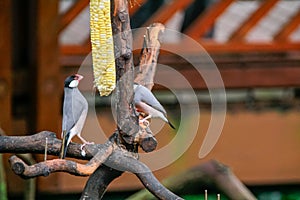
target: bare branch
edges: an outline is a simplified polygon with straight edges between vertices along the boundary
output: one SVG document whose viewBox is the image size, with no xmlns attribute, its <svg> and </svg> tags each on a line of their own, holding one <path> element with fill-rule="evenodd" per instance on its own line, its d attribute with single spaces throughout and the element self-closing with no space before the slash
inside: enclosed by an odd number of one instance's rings
<svg viewBox="0 0 300 200">
<path fill-rule="evenodd" d="M 165 28 L 162 24 L 158 23 L 154 23 L 149 27 L 146 30 L 144 37 L 143 49 L 142 49 L 139 62 L 138 71 L 135 78 L 135 82 L 145 86 L 150 90 L 151 90 L 154 85 L 153 79 L 155 75 L 161 40 L 160 39 L 163 33 Z M 154 150 L 157 146 L 157 142 L 150 129 L 147 127 L 146 129 L 140 130 L 141 133 L 139 137 L 139 144 L 145 152 L 150 152 Z"/>
<path fill-rule="evenodd" d="M 83 200 L 87 200 L 102 199 L 107 188 L 110 183 L 116 178 L 122 175 L 123 172 L 106 166 L 105 165 L 101 165 L 89 178 L 86 184 L 83 192 L 80 199 Z"/>
<path fill-rule="evenodd" d="M 183 186 L 193 185 L 198 187 L 196 188 L 203 188 L 203 192 L 208 187 L 214 185 L 220 190 L 230 199 L 238 199 L 236 200 L 245 199 L 253 200 L 257 199 L 253 195 L 234 174 L 228 167 L 219 162 L 214 160 L 209 160 L 211 161 L 206 162 L 184 172 L 174 176 L 166 179 L 162 181 L 164 186 L 177 193 L 181 193 L 187 189 Z M 153 195 L 149 194 L 146 190 L 142 190 L 126 199 L 129 200 L 152 200 L 156 199 Z"/>
<path fill-rule="evenodd" d="M 120 141 L 128 150 L 133 151 L 137 151 L 137 146 L 135 143 L 136 134 L 137 134 L 139 130 L 138 119 L 135 113 L 134 105 L 132 104 L 133 94 L 133 84 L 134 70 L 132 54 L 132 34 L 130 28 L 130 22 L 128 8 L 128 4 L 127 0 L 111 0 L 111 4 L 113 8 L 114 12 L 114 16 L 112 16 L 112 23 L 114 39 L 114 49 L 116 57 L 116 72 L 117 80 L 116 95 L 117 103 L 116 107 L 117 111 L 117 124 L 119 133 Z"/>
<path fill-rule="evenodd" d="M 163 186 L 155 177 L 149 168 L 143 163 L 131 156 L 124 156 L 124 153 L 120 151 L 115 151 L 112 155 L 105 163 L 106 165 L 115 167 L 113 168 L 122 171 L 127 171 L 135 174 L 149 191 L 159 199 L 183 199 L 173 193 Z"/>
<path fill-rule="evenodd" d="M 255 197 L 245 186 L 233 173 L 228 166 L 226 166 L 218 161 L 212 160 L 212 161 L 205 163 L 202 167 L 203 172 L 204 172 L 211 178 L 218 188 L 219 188 L 231 199 L 242 199 L 253 200 L 257 199 Z"/>
<path fill-rule="evenodd" d="M 160 46 L 161 41 L 161 37 L 164 31 L 165 27 L 160 23 L 155 23 L 148 27 L 144 36 L 144 41 L 143 48 L 141 52 L 137 74 L 135 78 L 135 82 L 145 86 L 146 87 L 151 90 L 154 85 L 153 80 L 155 75 Z"/>
<path fill-rule="evenodd" d="M 56 138 L 56 134 L 52 132 L 48 131 L 43 131 L 33 135 L 23 136 L 0 136 L 0 153 L 11 153 L 18 154 L 29 153 L 33 153 L 44 154 L 45 146 L 46 142 L 46 138 L 48 138 L 48 143 L 47 154 L 50 155 L 58 156 L 60 150 L 61 144 L 61 140 Z M 73 158 L 85 160 L 89 160 L 97 153 L 99 149 L 103 148 L 105 144 L 89 144 L 85 146 L 86 152 L 85 156 L 81 155 L 81 151 L 80 146 L 82 145 L 75 143 L 70 143 L 68 147 L 67 156 Z"/>
<path fill-rule="evenodd" d="M 57 159 L 49 160 L 32 165 L 28 166 L 26 163 L 16 156 L 12 156 L 9 161 L 10 161 L 11 167 L 16 174 L 24 178 L 31 178 L 39 176 L 47 176 L 51 173 L 58 172 L 66 172 L 78 176 L 86 176 L 90 175 L 112 154 L 114 146 L 111 142 L 107 142 L 87 164 L 80 164 L 76 162 L 68 160 L 62 159 Z"/>
</svg>

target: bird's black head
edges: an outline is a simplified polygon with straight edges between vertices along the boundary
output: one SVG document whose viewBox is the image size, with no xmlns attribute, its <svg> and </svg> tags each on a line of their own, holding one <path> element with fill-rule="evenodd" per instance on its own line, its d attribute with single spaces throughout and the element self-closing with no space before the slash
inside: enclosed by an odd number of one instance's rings
<svg viewBox="0 0 300 200">
<path fill-rule="evenodd" d="M 83 79 L 83 76 L 79 75 L 80 74 L 76 74 L 74 75 L 69 76 L 65 79 L 64 86 L 64 87 L 71 88 L 76 88 L 78 85 L 81 79 Z"/>
</svg>

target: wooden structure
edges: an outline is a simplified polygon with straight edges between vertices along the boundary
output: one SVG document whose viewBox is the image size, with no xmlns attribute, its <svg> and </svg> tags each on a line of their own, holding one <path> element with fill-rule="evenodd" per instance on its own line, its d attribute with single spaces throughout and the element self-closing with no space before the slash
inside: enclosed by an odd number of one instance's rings
<svg viewBox="0 0 300 200">
<path fill-rule="evenodd" d="M 290 41 L 289 37 L 293 31 L 297 29 L 299 25 L 299 11 L 287 21 L 285 25 L 280 29 L 271 42 L 248 42 L 244 40 L 246 35 L 273 9 L 280 0 L 269 0 L 261 2 L 258 9 L 247 18 L 245 22 L 238 27 L 231 35 L 229 40 L 225 43 L 219 43 L 213 40 L 201 39 L 204 34 L 209 31 L 218 18 L 223 14 L 230 5 L 236 2 L 235 0 L 224 0 L 209 6 L 204 13 L 200 14 L 198 18 L 193 23 L 184 33 L 188 36 L 196 40 L 211 54 L 218 53 L 238 53 L 243 52 L 247 53 L 260 51 L 261 52 L 275 52 L 298 51 L 300 43 L 298 42 Z M 146 21 L 143 27 L 145 27 L 155 22 L 165 23 L 172 18 L 177 11 L 183 10 L 193 1 L 183 1 L 176 0 L 164 5 Z M 86 0 L 79 0 L 66 12 L 61 15 L 61 21 L 60 30 L 63 30 L 76 16 L 88 3 Z M 61 45 L 61 53 L 63 56 L 70 55 L 87 55 L 90 51 L 88 38 L 82 45 Z M 136 4 L 132 9 L 131 14 L 135 12 L 138 7 Z"/>
<path fill-rule="evenodd" d="M 280 1 L 276 0 L 270 0 L 259 2 L 258 8 L 252 13 L 232 33 L 226 42 L 219 42 L 212 38 L 208 39 L 203 37 L 213 26 L 216 22 L 228 9 L 233 4 L 239 2 L 234 0 L 223 0 L 211 5 L 193 21 L 193 22 L 185 31 L 186 36 L 196 40 L 210 55 L 214 60 L 220 71 L 226 87 L 231 88 L 251 87 L 296 86 L 300 83 L 298 76 L 300 72 L 298 68 L 299 56 L 300 42 L 291 40 L 290 36 L 299 26 L 299 10 L 292 16 L 287 21 L 273 37 L 272 41 L 247 41 L 246 36 L 273 10 Z M 84 43 L 75 45 L 69 44 L 60 44 L 60 59 L 62 67 L 80 65 L 85 57 L 90 53 L 90 41 L 87 37 Z M 154 22 L 166 23 L 174 17 L 175 13 L 185 9 L 194 1 L 183 1 L 175 0 L 161 6 L 143 25 L 147 26 Z M 63 30 L 79 12 L 83 10 L 87 2 L 83 0 L 79 0 L 67 12 L 62 13 L 60 30 Z M 200 54 L 200 50 L 186 45 L 182 49 L 182 44 L 179 40 L 178 43 L 164 44 L 165 48 L 171 51 L 172 49 L 181 50 L 186 56 L 196 56 Z M 167 52 L 161 51 L 160 63 L 173 66 L 179 63 L 182 65 L 189 65 L 184 60 Z M 194 85 L 193 83 L 199 80 L 191 80 L 192 84 L 195 88 L 203 89 L 207 87 L 203 84 Z M 132 7 L 131 14 L 136 13 L 140 6 L 136 5 Z M 187 67 L 181 71 L 188 74 L 190 69 Z M 265 79 L 258 78 L 265 74 L 269 74 Z M 146 1 L 138 1 L 142 4 Z M 280 78 L 283 74 L 285 78 Z"/>
<path fill-rule="evenodd" d="M 66 74 L 75 71 L 91 50 L 89 37 L 85 38 L 83 44 L 59 44 L 59 37 L 63 32 L 88 5 L 89 0 L 77 0 L 65 13 L 59 13 L 59 0 L 47 1 L 43 0 L 18 2 L 7 0 L 2 0 L 0 4 L 0 31 L 2 38 L 0 42 L 1 59 L 0 76 L 0 105 L 1 109 L 0 122 L 1 127 L 9 134 L 25 134 L 47 129 L 59 133 L 60 129 L 60 117 L 62 90 L 59 89 Z M 248 16 L 244 22 L 236 29 L 232 33 L 226 42 L 221 42 L 201 37 L 209 31 L 219 17 L 226 12 L 228 8 L 238 1 L 232 0 L 221 0 L 213 4 L 197 17 L 192 24 L 184 33 L 201 44 L 214 60 L 221 74 L 226 88 L 280 87 L 300 87 L 300 42 L 291 40 L 290 36 L 299 26 L 299 10 L 285 22 L 273 37 L 271 41 L 247 41 L 246 37 L 281 0 L 272 0 L 260 1 L 256 10 Z M 185 10 L 193 1 L 174 0 L 163 5 L 145 22 L 145 26 L 155 22 L 167 23 L 178 11 Z M 175 55 L 162 51 L 159 62 L 173 67 L 184 66 L 178 68 L 182 74 L 188 75 L 193 73 L 193 70 L 185 60 Z M 56 191 L 59 187 L 62 192 L 67 191 L 74 192 L 72 188 L 67 184 L 65 176 L 59 177 L 55 175 L 41 181 L 41 186 L 46 191 Z M 264 176 L 253 169 L 248 177 L 242 169 L 239 173 L 250 183 L 259 183 L 259 177 Z M 205 83 L 199 81 L 199 77 L 191 77 L 190 82 L 195 89 L 206 89 Z M 284 173 L 277 179 L 272 179 L 272 174 L 268 173 L 262 182 L 275 181 L 284 182 Z M 185 54 L 191 56 L 199 55 L 199 51 L 185 46 Z M 47 182 L 49 178 L 62 184 L 58 186 L 53 185 L 48 187 Z M 183 44 L 163 44 L 170 48 L 179 49 Z M 139 10 L 140 6 L 136 5 L 131 8 L 131 15 Z M 246 116 L 252 123 L 256 116 Z M 287 172 L 289 181 L 293 179 L 293 174 Z M 142 5 L 148 1 L 145 0 L 136 0 Z M 292 115 L 292 122 L 296 122 L 297 116 Z M 282 138 L 278 136 L 276 142 L 277 146 Z M 299 173 L 295 177 L 295 182 L 299 182 Z M 280 117 L 272 115 L 277 121 L 281 121 Z M 162 176 L 167 173 L 163 171 L 157 174 Z M 240 167 L 247 167 L 243 164 L 236 164 Z M 280 124 L 278 128 L 283 128 L 285 124 Z M 290 165 L 294 164 L 294 160 L 290 160 Z M 279 168 L 284 168 L 278 162 Z M 125 183 L 119 184 L 126 187 Z M 80 190 L 80 186 L 74 189 Z M 229 146 L 224 144 L 224 148 Z M 228 158 L 228 162 L 233 161 Z M 256 159 L 251 157 L 252 161 Z"/>
</svg>

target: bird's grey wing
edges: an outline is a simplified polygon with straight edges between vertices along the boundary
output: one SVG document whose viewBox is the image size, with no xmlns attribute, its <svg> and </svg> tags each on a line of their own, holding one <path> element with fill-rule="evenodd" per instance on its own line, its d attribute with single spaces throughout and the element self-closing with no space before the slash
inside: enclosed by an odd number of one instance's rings
<svg viewBox="0 0 300 200">
<path fill-rule="evenodd" d="M 68 96 L 65 98 L 64 105 L 64 111 L 63 126 L 63 130 L 70 131 L 75 125 L 78 121 L 81 115 L 84 111 L 87 112 L 88 106 L 86 99 L 83 96 L 77 88 L 76 89 L 72 89 L 71 92 L 67 93 Z M 67 97 L 67 101 L 66 99 Z"/>
<path fill-rule="evenodd" d="M 82 95 L 78 89 L 77 88 L 77 93 L 73 103 L 74 117 L 77 119 L 76 124 L 75 123 L 77 133 L 75 133 L 80 135 L 81 132 L 85 123 L 86 118 L 88 111 L 88 105 L 87 101 L 83 95 Z"/>
<path fill-rule="evenodd" d="M 73 114 L 73 118 L 74 118 L 76 122 L 75 123 L 78 121 L 83 112 L 87 112 L 88 108 L 88 106 L 87 102 L 85 98 L 78 89 L 78 88 L 74 89 L 73 90 L 73 102 L 72 106 Z"/>
<path fill-rule="evenodd" d="M 140 100 L 146 103 L 157 110 L 158 110 L 166 115 L 166 110 L 164 108 L 153 94 L 149 89 L 143 86 L 139 87 L 138 90 L 140 90 L 141 96 Z"/>
<path fill-rule="evenodd" d="M 63 111 L 63 115 L 62 130 L 67 132 L 65 133 L 68 133 L 72 128 L 75 124 L 76 122 L 73 116 L 73 106 L 72 90 L 67 88 L 67 89 L 64 90 L 64 94 Z"/>
</svg>

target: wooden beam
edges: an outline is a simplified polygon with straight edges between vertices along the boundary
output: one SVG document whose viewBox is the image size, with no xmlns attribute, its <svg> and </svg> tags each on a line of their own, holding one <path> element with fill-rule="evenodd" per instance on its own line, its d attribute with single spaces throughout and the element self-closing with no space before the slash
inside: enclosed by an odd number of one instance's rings
<svg viewBox="0 0 300 200">
<path fill-rule="evenodd" d="M 226 53 L 224 54 L 233 53 L 242 53 L 265 52 L 274 53 L 292 51 L 300 51 L 300 42 L 284 42 L 280 43 L 270 42 L 257 42 L 247 43 L 245 42 L 241 43 L 237 42 L 219 43 L 213 41 L 207 40 L 198 40 L 200 45 L 189 45 L 189 42 L 182 41 L 182 42 L 174 44 L 163 44 L 161 50 L 161 55 L 165 49 L 171 52 L 180 52 L 186 55 L 191 54 L 202 52 L 202 48 L 211 54 L 220 53 Z"/>
<path fill-rule="evenodd" d="M 229 43 L 221 44 L 213 42 L 201 42 L 198 48 L 194 48 L 188 45 L 176 44 L 163 44 L 163 47 L 161 51 L 161 55 L 164 55 L 166 49 L 170 52 L 180 52 L 185 54 L 185 55 L 198 53 L 203 51 L 204 48 L 209 54 L 213 54 L 244 53 L 254 53 L 256 52 L 275 53 L 291 51 L 299 51 L 300 47 L 300 43 L 298 42 L 274 43 L 276 42 L 266 43 Z M 86 56 L 90 53 L 90 49 L 88 46 L 70 45 L 65 45 L 60 48 L 61 56 L 61 60 L 63 60 L 63 63 L 66 64 L 69 62 L 75 63 L 66 57 L 74 57 L 78 62 L 78 56 Z"/>
<path fill-rule="evenodd" d="M 234 0 L 222 0 L 215 3 L 213 4 L 190 25 L 185 32 L 185 34 L 186 34 L 194 39 L 198 40 L 198 39 L 209 31 L 209 30 L 213 25 L 217 17 L 219 17 L 224 11 Z"/>
<path fill-rule="evenodd" d="M 221 70 L 221 75 L 223 79 L 226 88 L 241 88 L 264 87 L 300 87 L 300 82 L 299 78 L 300 74 L 300 67 L 291 67 L 282 65 L 284 66 L 273 68 L 263 68 L 265 67 L 257 68 L 244 68 L 246 69 L 241 68 L 226 70 Z"/>
<path fill-rule="evenodd" d="M 71 8 L 61 15 L 61 22 L 59 28 L 59 32 L 60 32 L 72 22 L 78 15 L 81 11 L 89 5 L 89 0 L 78 0 L 78 1 L 74 3 L 74 4 Z"/>
<path fill-rule="evenodd" d="M 175 0 L 164 4 L 160 9 L 156 12 L 147 20 L 142 27 L 146 27 L 153 23 L 159 23 L 157 22 L 164 24 L 178 11 L 180 10 L 184 10 L 192 1 L 193 0 Z"/>
<path fill-rule="evenodd" d="M 238 67 L 226 69 L 218 66 L 225 88 L 242 88 L 265 87 L 300 87 L 300 67 L 292 67 L 286 66 L 270 68 L 262 67 Z M 192 68 L 179 69 L 181 75 L 185 76 L 186 78 L 195 90 L 206 90 L 207 87 L 202 77 L 199 72 Z M 184 85 L 173 80 L 172 76 L 168 75 L 167 71 L 165 72 L 158 69 L 156 80 L 163 80 L 167 82 L 172 82 L 172 89 L 186 89 Z M 200 71 L 208 76 L 214 77 L 214 73 L 208 69 Z M 218 85 L 210 85 L 211 89 L 218 88 Z M 154 89 L 163 89 L 159 85 L 155 85 Z"/>
<path fill-rule="evenodd" d="M 210 53 L 237 53 L 258 52 L 268 52 L 272 53 L 294 51 L 299 51 L 300 47 L 300 43 L 299 42 L 295 42 L 279 43 L 278 44 L 274 43 L 241 43 L 243 44 L 237 43 L 228 43 L 221 45 L 211 44 L 203 42 L 203 45 L 204 49 Z"/>
<path fill-rule="evenodd" d="M 187 54 L 192 54 L 202 52 L 204 48 L 209 54 L 235 53 L 244 53 L 263 52 L 276 53 L 280 52 L 295 51 L 300 51 L 300 42 L 268 42 L 264 43 L 260 42 L 254 43 L 240 43 L 236 42 L 224 43 L 219 43 L 211 41 L 199 41 L 199 46 L 189 46 L 183 42 L 175 44 L 163 44 L 161 52 L 162 56 L 164 54 L 164 50 L 167 50 L 171 52 L 181 52 Z M 61 54 L 63 59 L 66 56 L 76 56 L 81 55 L 85 56 L 89 54 L 91 50 L 89 45 L 63 45 L 60 49 Z"/>
<path fill-rule="evenodd" d="M 230 41 L 239 41 L 244 39 L 244 38 L 251 29 L 268 13 L 274 6 L 279 0 L 265 0 L 255 12 L 249 16 L 247 20 L 244 22 L 242 24 L 231 36 L 229 40 Z"/>
<path fill-rule="evenodd" d="M 278 33 L 274 36 L 274 40 L 276 41 L 280 41 L 282 42 L 288 40 L 289 35 L 299 27 L 300 21 L 300 10 L 298 10 L 298 11 L 290 20 L 290 21 L 285 24 Z"/>
<path fill-rule="evenodd" d="M 1 25 L 0 30 L 0 34 L 2 38 L 0 41 L 0 58 L 1 62 L 0 73 L 0 108 L 1 112 L 0 119 L 0 127 L 8 134 L 12 134 L 12 113 L 11 109 L 12 105 L 11 106 L 12 96 L 12 39 L 12 0 L 2 0 L 0 3 L 0 23 Z"/>
<path fill-rule="evenodd" d="M 212 56 L 212 58 L 219 70 L 227 88 L 239 88 L 262 87 L 300 87 L 300 79 L 298 78 L 300 75 L 300 57 L 291 56 L 291 57 L 279 54 L 275 56 L 273 54 L 259 54 L 255 53 L 250 56 L 246 54 L 236 55 L 224 55 Z M 187 78 L 194 89 L 206 89 L 206 86 L 201 75 L 195 69 L 190 63 L 186 61 L 183 57 L 165 52 L 161 52 L 161 55 L 158 61 L 158 63 L 171 67 Z M 164 71 L 158 67 L 155 79 L 160 80 L 169 78 L 172 83 L 172 87 L 179 89 L 184 89 L 180 82 L 172 81 L 172 76 L 168 72 L 170 71 Z M 206 66 L 205 59 L 201 59 L 202 54 L 193 54 L 189 54 L 191 60 L 198 66 Z M 208 75 L 213 75 L 209 69 L 204 68 L 200 70 Z M 156 85 L 154 89 L 163 89 Z M 81 65 L 83 58 L 77 62 Z M 85 90 L 90 90 L 90 88 L 81 88 Z M 65 64 L 65 68 L 67 69 L 69 65 Z M 140 53 L 138 50 L 134 53 Z"/>
<path fill-rule="evenodd" d="M 290 57 L 282 55 L 273 56 L 273 54 L 254 54 L 250 56 L 243 54 L 239 56 L 225 55 L 221 56 L 219 55 L 212 58 L 220 73 L 224 82 L 226 88 L 240 88 L 263 87 L 300 87 L 300 78 L 296 78 L 300 76 L 300 57 Z M 210 75 L 213 80 L 214 72 L 210 67 L 204 67 L 211 65 L 202 53 L 188 58 L 196 65 L 194 66 L 182 57 L 177 55 L 173 55 L 169 53 L 168 55 L 161 55 L 159 61 L 162 64 L 173 68 L 185 77 L 190 83 L 194 89 L 206 89 L 207 87 L 204 82 L 202 75 L 205 75 L 208 80 Z M 156 80 L 165 80 L 169 78 L 171 82 L 172 76 L 167 72 L 157 67 Z M 172 81 L 172 87 L 179 89 L 184 89 L 180 83 Z M 201 75 L 195 68 L 196 66 L 201 71 Z M 163 89 L 158 87 L 156 85 L 156 89 Z M 205 59 L 200 59 L 202 55 Z M 217 87 L 216 85 L 211 87 Z"/>
</svg>

